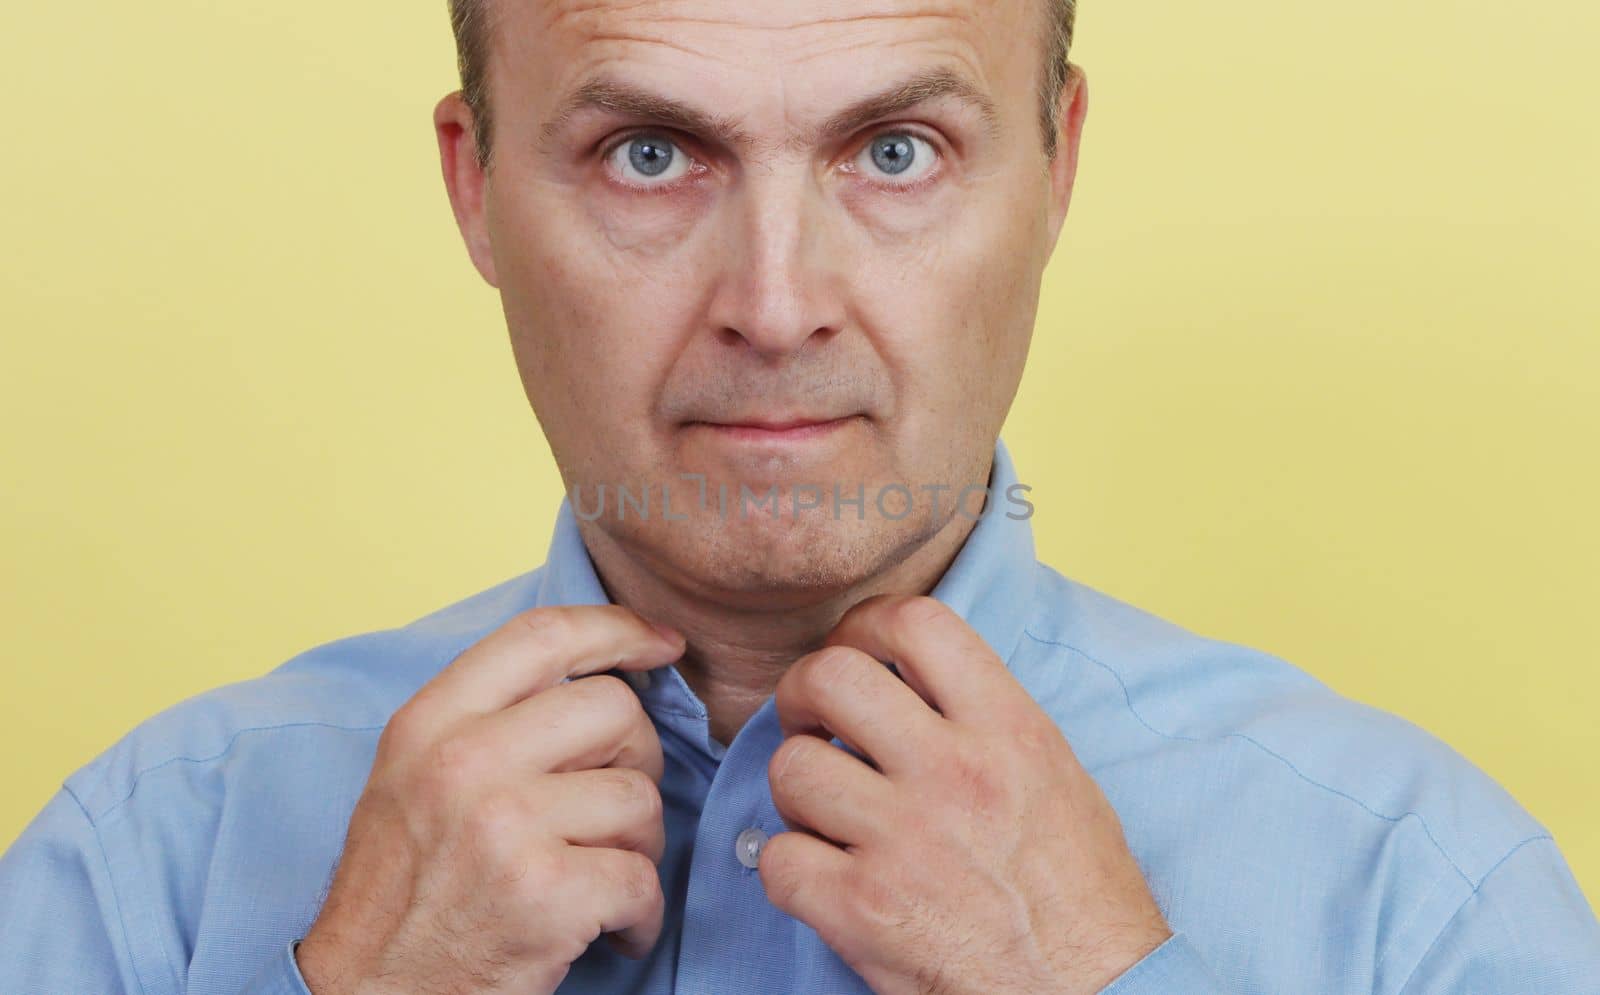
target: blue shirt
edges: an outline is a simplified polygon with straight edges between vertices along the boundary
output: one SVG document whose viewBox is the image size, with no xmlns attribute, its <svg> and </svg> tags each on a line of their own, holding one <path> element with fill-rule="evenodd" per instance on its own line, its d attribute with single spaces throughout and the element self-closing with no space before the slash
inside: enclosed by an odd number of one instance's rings
<svg viewBox="0 0 1600 995">
<path fill-rule="evenodd" d="M 1035 559 L 1030 523 L 1005 489 L 1018 479 L 1004 444 L 997 439 L 988 509 L 932 593 L 977 629 L 1059 727 L 1110 801 L 1174 935 L 1104 990 L 1111 995 L 1529 993 L 1600 993 L 1600 926 L 1549 831 L 1483 772 L 1417 725 L 1341 696 L 1294 665 L 1254 649 L 1201 636 L 1063 576 Z M 67 779 L 0 860 L 0 990 L 8 994 L 307 995 L 293 952 L 317 915 L 384 723 L 425 681 L 515 613 L 536 605 L 607 602 L 565 501 L 543 565 L 401 627 L 344 638 L 310 649 L 261 677 L 215 688 L 154 715 Z M 561 993 L 868 993 L 863 981 L 805 925 L 769 904 L 758 872 L 740 861 L 736 841 L 748 827 L 774 834 L 786 828 L 771 801 L 765 769 L 781 737 L 771 696 L 726 747 L 709 735 L 706 708 L 673 667 L 634 684 L 663 741 L 666 850 L 660 869 L 668 909 L 661 939 L 647 960 L 627 960 L 599 941 L 571 967 Z"/>
</svg>

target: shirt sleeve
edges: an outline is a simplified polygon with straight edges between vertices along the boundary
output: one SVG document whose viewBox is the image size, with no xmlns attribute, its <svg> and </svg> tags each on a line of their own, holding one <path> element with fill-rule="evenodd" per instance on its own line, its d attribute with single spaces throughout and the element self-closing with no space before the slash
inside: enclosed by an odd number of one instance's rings
<svg viewBox="0 0 1600 995">
<path fill-rule="evenodd" d="M 1600 924 L 1553 839 L 1542 835 L 1518 845 L 1490 870 L 1447 922 L 1401 990 L 1401 995 L 1442 995 L 1468 992 L 1491 995 L 1537 992 L 1543 995 L 1600 995 Z"/>
<path fill-rule="evenodd" d="M 0 856 L 0 991 L 22 995 L 75 992 L 142 994 L 126 947 L 118 905 L 98 833 L 74 795 L 62 787 Z"/>
<path fill-rule="evenodd" d="M 1190 995 L 1221 995 L 1224 989 L 1183 932 L 1175 931 L 1172 935 L 1102 990 L 1098 995 L 1169 995 L 1180 992 Z"/>
<path fill-rule="evenodd" d="M 296 961 L 296 949 L 302 938 L 298 938 L 284 944 L 245 987 L 239 995 L 311 995 Z"/>
</svg>

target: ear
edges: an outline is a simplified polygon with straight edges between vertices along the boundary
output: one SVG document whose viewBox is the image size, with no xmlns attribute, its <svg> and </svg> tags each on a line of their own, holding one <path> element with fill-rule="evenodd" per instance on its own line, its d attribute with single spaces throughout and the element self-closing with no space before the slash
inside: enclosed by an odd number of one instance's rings
<svg viewBox="0 0 1600 995">
<path fill-rule="evenodd" d="M 473 264 L 488 283 L 499 288 L 484 207 L 487 178 L 477 159 L 472 113 L 459 90 L 444 97 L 436 106 L 433 117 L 445 183 L 454 215 Z"/>
<path fill-rule="evenodd" d="M 1050 180 L 1049 223 L 1049 244 L 1053 250 L 1068 211 L 1076 176 L 1081 135 L 1088 108 L 1088 86 L 1086 76 L 1080 66 L 1069 62 L 1069 76 L 1062 89 L 1057 127 L 1057 153 L 1048 168 Z"/>
</svg>

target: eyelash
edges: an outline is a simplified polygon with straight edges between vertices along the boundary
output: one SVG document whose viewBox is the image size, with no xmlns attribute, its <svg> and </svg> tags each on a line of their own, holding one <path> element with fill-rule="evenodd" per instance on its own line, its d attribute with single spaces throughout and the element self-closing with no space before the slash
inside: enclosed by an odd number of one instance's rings
<svg viewBox="0 0 1600 995">
<path fill-rule="evenodd" d="M 936 162 L 920 179 L 906 183 L 868 181 L 872 186 L 898 194 L 909 195 L 920 191 L 943 178 L 946 154 L 937 140 L 919 129 L 898 125 L 893 125 L 876 129 L 870 133 L 866 141 L 855 146 L 853 152 L 846 161 L 849 165 L 847 171 L 854 173 L 856 160 L 871 143 L 886 135 L 906 135 L 919 139 L 933 150 Z"/>
<path fill-rule="evenodd" d="M 614 181 L 629 192 L 644 195 L 658 195 L 675 192 L 686 185 L 696 183 L 708 169 L 696 159 L 693 164 L 685 177 L 668 184 L 637 184 L 619 180 Z M 682 142 L 668 132 L 657 129 L 639 129 L 628 133 L 606 145 L 600 153 L 601 169 L 606 169 L 606 163 L 619 149 L 638 138 L 645 137 L 667 138 L 682 154 L 687 154 Z"/>
<path fill-rule="evenodd" d="M 709 168 L 695 159 L 687 177 L 665 184 L 635 184 L 617 180 L 617 184 L 632 193 L 647 195 L 658 195 L 676 192 L 682 187 L 696 183 Z M 901 126 L 881 127 L 872 132 L 865 142 L 857 144 L 847 162 L 852 163 L 871 142 L 885 135 L 904 134 L 920 139 L 933 149 L 939 163 L 943 162 L 946 154 L 935 139 L 918 129 Z M 636 129 L 605 145 L 600 153 L 602 165 L 614 155 L 618 149 L 641 137 L 667 138 L 679 152 L 687 153 L 683 143 L 669 131 L 658 129 Z M 871 182 L 874 187 L 899 194 L 909 194 L 918 192 L 940 179 L 945 171 L 936 164 L 919 180 L 909 183 L 897 183 Z"/>
</svg>

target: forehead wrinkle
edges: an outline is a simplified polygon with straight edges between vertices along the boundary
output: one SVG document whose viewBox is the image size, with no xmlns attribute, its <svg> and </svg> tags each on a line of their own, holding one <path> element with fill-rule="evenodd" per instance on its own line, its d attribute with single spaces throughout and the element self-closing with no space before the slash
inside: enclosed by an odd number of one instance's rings
<svg viewBox="0 0 1600 995">
<path fill-rule="evenodd" d="M 941 19 L 971 22 L 987 9 L 1001 5 L 1005 0 L 977 0 L 969 5 L 961 0 L 934 0 L 921 9 L 859 11 L 829 16 L 807 16 L 784 20 L 781 9 L 764 9 L 758 4 L 741 4 L 738 18 L 680 10 L 680 0 L 548 0 L 540 12 L 546 29 L 559 28 L 570 22 L 582 22 L 609 18 L 625 21 L 641 19 L 718 27 L 741 27 L 785 31 L 842 24 L 864 23 L 876 20 Z"/>
<path fill-rule="evenodd" d="M 992 98 L 966 74 L 947 67 L 938 67 L 923 70 L 855 102 L 818 125 L 807 129 L 794 140 L 805 147 L 852 132 L 880 118 L 887 117 L 942 98 L 954 99 L 974 108 L 978 113 L 991 140 L 999 138 L 1001 117 Z"/>
<path fill-rule="evenodd" d="M 592 108 L 649 119 L 715 139 L 731 147 L 754 150 L 759 144 L 735 117 L 698 108 L 601 73 L 582 82 L 562 104 L 552 119 L 540 128 L 545 144 L 554 140 L 575 115 Z M 789 150 L 806 149 L 830 139 L 846 135 L 872 122 L 938 99 L 955 99 L 976 109 L 991 140 L 1000 135 L 999 111 L 988 94 L 965 74 L 947 67 L 924 69 L 853 103 L 821 123 L 806 128 L 782 144 Z"/>
<path fill-rule="evenodd" d="M 937 1 L 920 9 L 882 10 L 792 18 L 743 20 L 679 10 L 673 0 L 560 0 L 544 8 L 545 33 L 576 32 L 584 45 L 606 42 L 660 46 L 688 55 L 699 63 L 720 61 L 716 54 L 673 39 L 671 33 L 641 28 L 666 24 L 750 29 L 771 35 L 774 52 L 805 62 L 846 51 L 881 46 L 881 40 L 850 38 L 863 31 L 870 36 L 873 22 L 956 22 L 937 34 L 950 41 L 977 27 L 980 14 L 995 5 L 995 0 L 981 0 L 973 8 Z M 856 102 L 821 125 L 805 127 L 790 138 L 765 143 L 754 138 L 733 115 L 702 109 L 597 72 L 567 98 L 540 131 L 545 149 L 581 109 L 596 108 L 650 119 L 751 151 L 771 145 L 770 151 L 804 149 L 881 118 L 941 98 L 953 98 L 976 110 L 991 141 L 1002 133 L 998 108 L 981 83 L 986 74 L 947 68 L 929 68 Z M 945 58 L 955 55 L 960 68 L 971 60 L 946 51 Z M 777 35 L 797 35 L 795 41 L 779 41 Z"/>
<path fill-rule="evenodd" d="M 553 5 L 555 10 L 545 9 L 544 30 L 561 29 L 570 21 L 575 22 L 574 29 L 581 32 L 585 30 L 581 23 L 608 18 L 625 22 L 642 18 L 727 28 L 731 22 L 725 17 L 703 16 L 671 10 L 676 5 L 669 0 L 567 0 Z M 652 11 L 648 8 L 669 8 L 665 11 Z"/>
<path fill-rule="evenodd" d="M 655 120 L 697 134 L 711 136 L 731 146 L 750 147 L 755 142 L 733 116 L 701 110 L 602 73 L 586 79 L 562 103 L 556 114 L 541 129 L 542 138 L 547 143 L 553 140 L 575 115 L 587 109 L 597 109 Z"/>
</svg>

